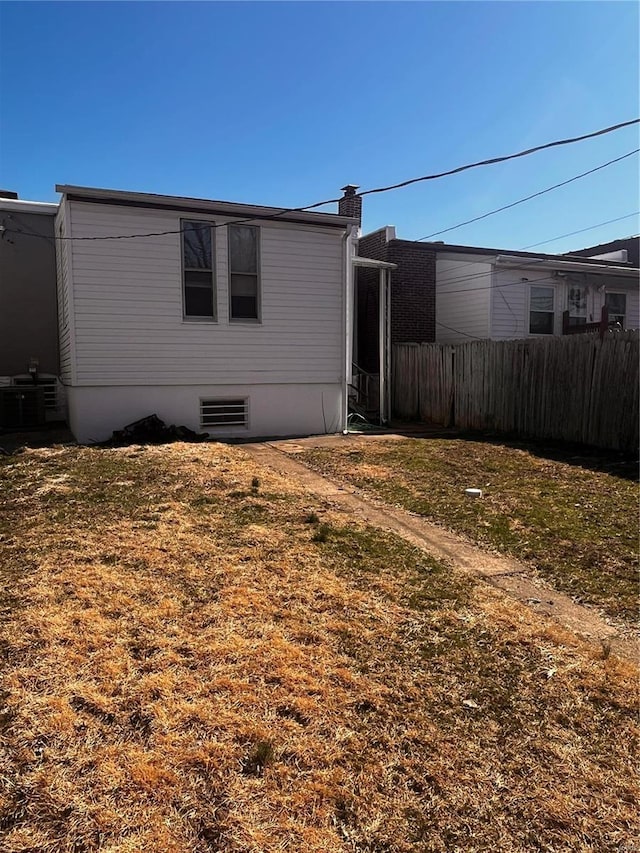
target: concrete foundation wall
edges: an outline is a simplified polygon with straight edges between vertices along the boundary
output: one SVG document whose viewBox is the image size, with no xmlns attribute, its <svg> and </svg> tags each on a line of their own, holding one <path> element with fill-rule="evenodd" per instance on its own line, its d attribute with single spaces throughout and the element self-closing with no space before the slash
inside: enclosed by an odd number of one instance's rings
<svg viewBox="0 0 640 853">
<path fill-rule="evenodd" d="M 256 437 L 319 434 L 337 432 L 342 428 L 341 417 L 342 386 L 338 384 L 276 384 L 268 385 L 121 386 L 68 387 L 69 425 L 76 439 L 84 444 L 108 439 L 113 431 L 150 414 L 156 414 L 168 424 L 184 425 L 196 431 L 204 431 L 218 437 Z M 246 399 L 248 403 L 248 427 L 200 427 L 200 403 L 201 399 Z"/>
</svg>

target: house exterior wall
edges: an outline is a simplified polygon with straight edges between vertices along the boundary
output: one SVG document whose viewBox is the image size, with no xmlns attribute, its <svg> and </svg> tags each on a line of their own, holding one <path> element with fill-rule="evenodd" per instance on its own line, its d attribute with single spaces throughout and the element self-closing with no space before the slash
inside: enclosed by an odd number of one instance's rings
<svg viewBox="0 0 640 853">
<path fill-rule="evenodd" d="M 435 289 L 436 273 L 435 252 L 416 242 L 392 238 L 393 229 L 384 228 L 360 238 L 358 252 L 360 256 L 397 264 L 391 275 L 391 344 L 406 342 L 431 342 L 435 340 Z M 369 283 L 370 288 L 377 284 L 377 271 L 367 271 L 364 276 L 361 271 L 360 280 Z"/>
<path fill-rule="evenodd" d="M 640 281 L 630 282 L 627 278 L 624 288 L 620 285 L 620 279 L 617 284 L 615 281 L 609 284 L 608 290 L 612 292 L 618 291 L 627 293 L 627 328 L 632 329 L 640 329 Z"/>
<path fill-rule="evenodd" d="M 73 343 L 71 327 L 73 322 L 72 301 L 72 290 L 70 280 L 70 269 L 72 250 L 72 244 L 65 239 L 71 232 L 68 205 L 64 200 L 59 207 L 55 222 L 56 247 L 57 301 L 58 310 L 57 317 L 59 348 L 60 376 L 62 383 L 69 386 L 73 380 Z"/>
<path fill-rule="evenodd" d="M 438 255 L 436 264 L 437 277 L 436 296 L 436 341 L 444 343 L 457 343 L 467 341 L 471 338 L 487 338 L 489 334 L 490 310 L 492 278 L 492 264 L 485 261 L 477 261 L 471 256 L 460 255 L 448 258 Z"/>
<path fill-rule="evenodd" d="M 562 335 L 562 320 L 564 311 L 569 307 L 569 290 L 573 283 L 587 288 L 587 322 L 599 322 L 606 292 L 621 292 L 627 294 L 627 328 L 634 329 L 640 327 L 640 301 L 637 280 L 600 274 L 569 273 L 564 277 L 555 277 L 551 271 L 546 275 L 531 269 L 523 268 L 501 269 L 495 268 L 493 281 L 494 286 L 491 292 L 491 322 L 490 337 L 495 340 L 529 337 L 529 298 L 531 286 L 553 287 L 555 293 L 554 316 L 554 334 Z"/>
<path fill-rule="evenodd" d="M 217 434 L 288 435 L 333 431 L 342 427 L 338 413 L 344 378 L 344 248 L 343 229 L 272 221 L 257 222 L 260 228 L 260 260 L 261 322 L 229 320 L 227 228 L 221 227 L 213 231 L 217 321 L 183 319 L 181 236 L 178 232 L 149 238 L 74 241 L 60 255 L 61 304 L 68 304 L 70 344 L 64 355 L 71 428 L 80 442 L 102 440 L 129 422 L 154 412 L 165 420 L 199 429 L 199 399 L 241 397 L 249 400 L 249 426 L 240 430 L 226 428 Z M 177 232 L 183 219 L 217 222 L 214 215 L 75 200 L 68 200 L 57 222 L 75 237 Z"/>
<path fill-rule="evenodd" d="M 295 436 L 338 432 L 342 427 L 342 386 L 336 383 L 290 383 L 264 384 L 208 384 L 100 386 L 77 386 L 67 388 L 70 428 L 79 443 L 87 444 L 108 439 L 113 431 L 152 413 L 156 414 L 167 424 L 184 425 L 195 431 L 206 431 L 212 436 L 246 438 L 274 436 Z M 248 426 L 228 428 L 200 426 L 200 399 L 248 399 Z"/>
<path fill-rule="evenodd" d="M 392 227 L 386 227 L 360 238 L 358 242 L 358 254 L 363 257 L 396 264 L 396 269 L 391 271 L 390 311 L 391 345 L 406 342 L 431 342 L 435 340 L 435 282 L 436 276 L 435 253 L 421 244 L 412 241 L 398 240 Z M 378 292 L 379 272 L 373 269 L 359 268 L 357 274 L 356 308 L 358 320 L 357 361 L 360 367 L 369 372 L 377 373 L 379 356 L 378 337 Z"/>
<path fill-rule="evenodd" d="M 0 204 L 0 220 L 10 233 L 0 240 L 0 376 L 7 382 L 9 377 L 26 373 L 31 359 L 38 359 L 38 372 L 57 376 L 59 367 L 56 313 L 56 266 L 54 242 L 54 209 L 47 206 L 45 213 L 26 212 L 19 201 L 12 205 L 8 202 Z"/>
<path fill-rule="evenodd" d="M 607 293 L 626 293 L 626 327 L 631 329 L 640 327 L 640 296 L 637 277 L 616 275 L 605 271 L 561 271 L 557 275 L 553 269 L 540 267 L 540 262 L 535 259 L 523 261 L 522 265 L 503 266 L 496 262 L 496 255 L 438 251 L 437 266 L 437 315 L 436 328 L 438 342 L 457 343 L 474 338 L 489 338 L 495 340 L 504 340 L 530 337 L 530 299 L 531 287 L 551 287 L 554 293 L 554 334 L 561 335 L 563 330 L 563 314 L 569 307 L 569 292 L 573 286 L 586 288 L 586 323 L 599 322 Z"/>
<path fill-rule="evenodd" d="M 562 334 L 562 314 L 566 306 L 566 298 L 563 284 L 550 273 L 546 275 L 539 272 L 523 269 L 495 269 L 493 276 L 493 288 L 491 292 L 491 313 L 490 336 L 492 340 L 502 340 L 529 337 L 529 298 L 530 286 L 552 287 L 554 291 L 554 334 Z"/>
<path fill-rule="evenodd" d="M 181 235 L 175 233 L 159 237 L 101 241 L 72 241 L 72 274 L 76 385 L 218 384 L 293 382 L 340 382 L 343 371 L 343 250 L 340 230 L 269 222 L 261 225 L 261 322 L 229 321 L 226 228 L 215 229 L 215 273 L 218 313 L 218 322 L 183 319 L 181 255 Z M 179 230 L 181 218 L 215 222 L 214 217 L 86 203 L 69 202 L 73 237 L 116 235 Z"/>
</svg>

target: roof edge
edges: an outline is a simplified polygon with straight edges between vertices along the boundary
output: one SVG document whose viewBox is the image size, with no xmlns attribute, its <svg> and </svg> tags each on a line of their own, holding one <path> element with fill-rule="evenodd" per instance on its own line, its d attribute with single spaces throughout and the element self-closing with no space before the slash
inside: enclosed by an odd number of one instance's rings
<svg viewBox="0 0 640 853">
<path fill-rule="evenodd" d="M 56 202 L 42 202 L 19 199 L 12 199 L 0 198 L 0 210 L 8 212 L 13 211 L 27 213 L 36 213 L 48 215 L 56 215 L 60 204 Z"/>
<path fill-rule="evenodd" d="M 482 247 L 465 246 L 456 244 L 447 244 L 439 242 L 409 241 L 418 243 L 428 248 L 432 251 L 446 253 L 491 256 L 510 256 L 524 259 L 545 260 L 559 262 L 573 258 L 577 261 L 591 265 L 621 267 L 621 263 L 614 261 L 606 261 L 568 254 L 555 254 L 531 252 L 524 250 L 516 250 Z M 632 264 L 628 264 L 625 269 L 636 269 Z"/>
<path fill-rule="evenodd" d="M 206 212 L 240 217 L 260 219 L 273 218 L 289 222 L 345 228 L 353 224 L 357 224 L 357 219 L 333 213 L 321 213 L 294 209 L 197 198 L 145 193 L 57 184 L 56 191 L 72 199 L 128 206 Z"/>
</svg>

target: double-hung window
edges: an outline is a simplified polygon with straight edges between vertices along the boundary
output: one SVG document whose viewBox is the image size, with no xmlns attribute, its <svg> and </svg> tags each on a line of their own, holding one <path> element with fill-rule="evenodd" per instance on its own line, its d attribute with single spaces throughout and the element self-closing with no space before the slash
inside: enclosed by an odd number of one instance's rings
<svg viewBox="0 0 640 853">
<path fill-rule="evenodd" d="M 182 224 L 183 309 L 185 318 L 216 320 L 216 302 L 215 293 L 212 226 L 210 222 L 183 220 Z"/>
<path fill-rule="evenodd" d="M 529 333 L 533 335 L 550 334 L 554 334 L 555 300 L 555 288 L 546 286 L 532 286 L 530 288 L 529 321 Z"/>
<path fill-rule="evenodd" d="M 605 293 L 605 304 L 608 310 L 608 315 L 609 323 L 618 323 L 622 329 L 626 328 L 626 293 Z"/>
<path fill-rule="evenodd" d="M 231 320 L 260 320 L 260 287 L 259 264 L 259 227 L 241 224 L 229 224 L 228 229 L 229 261 L 229 315 Z"/>
</svg>

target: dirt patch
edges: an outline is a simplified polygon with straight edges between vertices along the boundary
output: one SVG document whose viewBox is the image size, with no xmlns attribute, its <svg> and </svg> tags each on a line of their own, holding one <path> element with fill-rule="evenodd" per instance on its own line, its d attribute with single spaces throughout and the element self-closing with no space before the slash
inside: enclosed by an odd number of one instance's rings
<svg viewBox="0 0 640 853">
<path fill-rule="evenodd" d="M 579 635 L 633 661 L 638 660 L 638 646 L 637 633 L 627 626 L 615 624 L 593 609 L 576 603 L 569 597 L 555 590 L 529 567 L 511 558 L 486 551 L 475 546 L 468 540 L 401 509 L 383 504 L 343 483 L 333 481 L 311 470 L 295 457 L 288 455 L 287 443 L 271 443 L 267 445 L 251 445 L 244 449 L 279 472 L 293 478 L 310 491 L 332 501 L 337 508 L 378 527 L 395 532 L 413 544 L 465 571 L 482 578 L 504 592 L 529 606 L 537 615 L 550 617 Z M 357 438 L 352 444 L 360 445 L 367 441 Z M 347 458 L 352 458 L 355 451 L 347 451 Z M 340 437 L 333 441 L 345 446 Z"/>
</svg>

